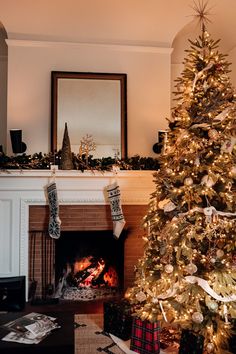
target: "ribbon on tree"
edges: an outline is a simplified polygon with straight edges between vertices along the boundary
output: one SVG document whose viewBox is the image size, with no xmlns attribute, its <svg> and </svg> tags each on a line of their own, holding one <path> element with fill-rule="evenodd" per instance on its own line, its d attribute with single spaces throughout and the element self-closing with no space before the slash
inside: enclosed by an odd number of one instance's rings
<svg viewBox="0 0 236 354">
<path fill-rule="evenodd" d="M 219 216 L 231 217 L 236 216 L 236 213 L 226 212 L 220 211 L 215 208 L 216 207 L 210 206 L 205 208 L 196 207 L 192 209 L 185 213 L 180 213 L 179 216 L 182 217 L 189 214 L 190 213 L 199 212 L 204 214 L 206 218 L 206 222 L 209 223 L 211 220 L 211 218 L 216 218 Z"/>
<path fill-rule="evenodd" d="M 195 78 L 194 78 L 192 91 L 194 91 L 196 83 L 197 83 L 198 79 L 200 79 L 202 75 L 203 75 L 205 71 L 209 70 L 213 65 L 213 63 L 209 63 L 207 66 L 197 73 L 195 74 Z"/>
<path fill-rule="evenodd" d="M 216 300 L 227 303 L 227 302 L 236 301 L 236 295 L 233 295 L 225 297 L 219 295 L 212 289 L 207 281 L 202 278 L 194 276 L 186 276 L 185 279 L 188 283 L 193 284 L 197 283 L 201 288 Z"/>
</svg>

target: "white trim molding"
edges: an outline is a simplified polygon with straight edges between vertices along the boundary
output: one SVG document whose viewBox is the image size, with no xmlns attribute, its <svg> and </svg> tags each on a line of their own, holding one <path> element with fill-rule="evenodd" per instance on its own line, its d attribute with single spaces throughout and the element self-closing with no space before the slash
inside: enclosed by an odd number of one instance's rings
<svg viewBox="0 0 236 354">
<path fill-rule="evenodd" d="M 47 201 L 45 192 L 45 188 L 52 179 L 52 171 L 48 170 L 12 170 L 10 171 L 0 171 L 0 206 L 4 212 L 1 218 L 1 229 L 3 233 L 0 232 L 1 246 L 0 255 L 4 255 L 4 260 L 6 266 L 0 265 L 0 276 L 8 276 L 25 275 L 28 280 L 28 242 L 29 220 L 29 205 L 46 205 Z M 60 205 L 101 205 L 108 204 L 106 190 L 106 186 L 112 183 L 116 180 L 120 187 L 121 193 L 121 201 L 123 205 L 147 205 L 150 199 L 150 194 L 154 191 L 153 171 L 120 171 L 116 174 L 109 172 L 87 171 L 83 172 L 77 171 L 66 171 L 58 170 L 55 174 L 55 179 L 57 187 L 59 202 Z"/>
</svg>

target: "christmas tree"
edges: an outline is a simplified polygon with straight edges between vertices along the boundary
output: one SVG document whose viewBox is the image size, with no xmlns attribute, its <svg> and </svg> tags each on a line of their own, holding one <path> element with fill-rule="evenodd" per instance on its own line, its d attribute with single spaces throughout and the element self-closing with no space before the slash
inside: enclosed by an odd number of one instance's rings
<svg viewBox="0 0 236 354">
<path fill-rule="evenodd" d="M 148 231 L 145 240 L 144 256 L 140 259 L 136 269 L 136 278 L 134 286 L 127 295 L 134 306 L 136 315 L 143 320 L 156 321 L 161 315 L 164 321 L 178 325 L 182 329 L 187 329 L 198 335 L 204 335 L 204 350 L 208 353 L 226 353 L 226 345 L 231 332 L 231 320 L 236 318 L 236 148 L 236 96 L 228 75 L 230 71 L 226 55 L 219 53 L 218 42 L 213 40 L 207 31 L 204 11 L 198 11 L 201 22 L 201 32 L 199 38 L 190 42 L 190 47 L 186 52 L 182 74 L 177 80 L 175 96 L 177 104 L 173 110 L 167 135 L 167 139 L 160 158 L 161 164 L 160 170 L 155 174 L 156 188 L 151 198 L 147 214 L 144 221 Z"/>
</svg>

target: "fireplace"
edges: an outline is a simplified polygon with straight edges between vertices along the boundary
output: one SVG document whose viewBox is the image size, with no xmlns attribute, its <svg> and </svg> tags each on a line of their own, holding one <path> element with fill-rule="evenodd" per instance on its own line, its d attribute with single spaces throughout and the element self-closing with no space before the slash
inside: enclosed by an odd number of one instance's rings
<svg viewBox="0 0 236 354">
<path fill-rule="evenodd" d="M 145 214 L 146 206 L 142 205 L 123 205 L 123 211 L 126 221 L 125 227 L 118 241 L 113 237 L 112 230 L 112 222 L 110 212 L 110 207 L 107 205 L 68 205 L 60 207 L 60 217 L 62 221 L 61 228 L 61 237 L 57 240 L 50 238 L 47 232 L 49 211 L 47 206 L 38 206 L 30 206 L 29 213 L 29 283 L 34 279 L 37 283 L 37 287 L 36 296 L 43 297 L 52 295 L 52 287 L 56 291 L 56 296 L 64 298 L 67 300 L 90 300 L 101 297 L 104 292 L 106 297 L 115 296 L 133 284 L 134 278 L 134 268 L 138 260 L 143 255 L 143 246 L 142 237 L 145 233 L 142 227 L 142 219 Z M 79 278 L 78 270 L 78 266 L 84 261 L 85 263 L 84 267 L 92 267 L 99 266 L 100 260 L 105 263 L 107 272 L 104 272 L 108 278 L 114 268 L 113 276 L 118 278 L 117 286 L 105 286 L 103 279 L 100 278 L 101 283 L 99 287 L 94 281 L 91 287 L 87 287 L 89 281 L 76 285 L 76 277 Z M 76 287 L 80 289 L 81 297 L 78 293 Z M 65 283 L 70 285 L 65 289 Z M 35 253 L 35 262 L 32 258 Z M 31 268 L 34 264 L 34 270 Z"/>
<path fill-rule="evenodd" d="M 50 271 L 42 277 L 42 269 L 48 268 L 54 269 L 54 257 L 43 259 L 43 249 L 54 251 L 55 241 L 48 236 L 48 212 L 47 201 L 45 197 L 45 187 L 52 178 L 51 170 L 11 170 L 0 173 L 0 211 L 1 219 L 0 238 L 1 242 L 0 255 L 0 276 L 5 277 L 22 275 L 26 276 L 26 291 L 28 295 L 28 285 L 35 284 L 34 279 L 37 283 L 37 292 L 42 292 L 42 288 L 46 288 L 51 294 L 54 275 L 50 276 Z M 68 171 L 58 170 L 55 175 L 60 206 L 60 217 L 62 221 L 61 229 L 62 233 L 69 231 L 75 232 L 88 231 L 112 231 L 111 211 L 105 191 L 107 186 L 114 181 L 114 172 L 86 171 L 82 172 L 74 170 Z M 122 207 L 126 222 L 125 229 L 127 236 L 124 241 L 124 277 L 123 282 L 124 290 L 128 287 L 133 285 L 134 277 L 134 267 L 139 259 L 143 254 L 143 248 L 142 237 L 145 233 L 142 226 L 142 219 L 146 213 L 150 195 L 155 187 L 153 180 L 153 171 L 119 171 L 115 176 L 121 189 Z M 35 240 L 35 255 L 34 276 L 32 276 L 32 260 L 29 256 L 32 248 L 32 240 Z"/>
</svg>

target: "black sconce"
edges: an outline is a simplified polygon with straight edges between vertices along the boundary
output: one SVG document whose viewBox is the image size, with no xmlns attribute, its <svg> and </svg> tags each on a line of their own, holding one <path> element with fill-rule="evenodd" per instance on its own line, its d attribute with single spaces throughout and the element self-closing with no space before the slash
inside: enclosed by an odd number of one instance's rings
<svg viewBox="0 0 236 354">
<path fill-rule="evenodd" d="M 22 141 L 22 130 L 18 129 L 11 129 L 10 132 L 11 141 L 13 153 L 17 154 L 18 153 L 23 153 L 25 152 L 27 147 L 25 143 L 23 142 Z"/>
<path fill-rule="evenodd" d="M 153 146 L 153 151 L 158 154 L 160 154 L 162 151 L 163 153 L 162 149 L 165 144 L 166 139 L 167 135 L 167 131 L 165 130 L 159 130 L 158 133 L 158 139 L 157 144 L 156 142 Z"/>
</svg>

